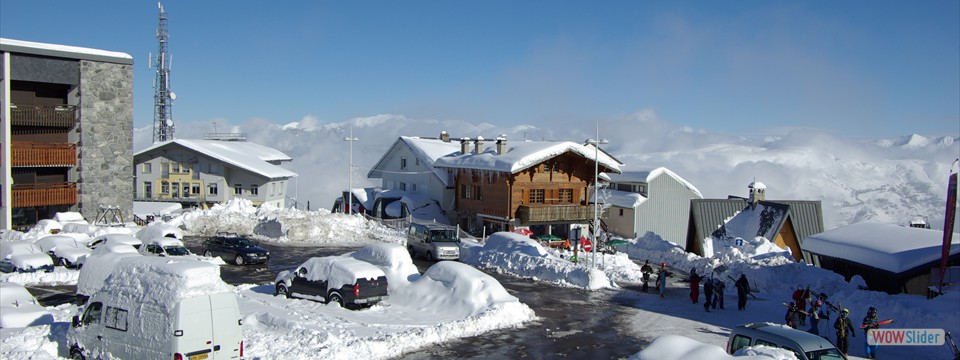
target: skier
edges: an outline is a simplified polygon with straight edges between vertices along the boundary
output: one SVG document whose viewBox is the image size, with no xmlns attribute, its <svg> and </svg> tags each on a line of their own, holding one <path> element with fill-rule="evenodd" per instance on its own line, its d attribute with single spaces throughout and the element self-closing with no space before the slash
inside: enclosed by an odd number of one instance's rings
<svg viewBox="0 0 960 360">
<path fill-rule="evenodd" d="M 704 308 L 707 313 L 710 307 L 713 294 L 713 283 L 712 279 L 708 278 L 704 281 L 704 291 L 705 299 Z"/>
<path fill-rule="evenodd" d="M 848 309 L 845 308 L 840 311 L 840 315 L 833 325 L 837 332 L 837 339 L 836 344 L 838 349 L 845 355 L 847 355 L 849 347 L 848 336 L 852 335 L 855 338 L 855 333 L 851 320 L 846 316 L 850 313 Z"/>
<path fill-rule="evenodd" d="M 695 268 L 691 268 L 689 277 L 690 287 L 690 298 L 693 304 L 697 304 L 699 296 L 699 284 L 702 278 L 699 274 L 696 273 Z M 708 303 L 709 301 L 709 294 L 708 297 Z M 706 287 L 706 283 L 704 286 Z"/>
<path fill-rule="evenodd" d="M 876 308 L 871 306 L 868 310 L 867 316 L 863 320 L 862 324 L 865 332 L 865 338 L 869 339 L 870 338 L 866 335 L 870 329 L 876 329 L 880 327 Z M 865 352 L 867 357 L 873 359 L 877 357 L 877 352 L 880 345 L 870 345 L 868 342 L 865 348 Z"/>
<path fill-rule="evenodd" d="M 821 301 L 823 305 L 827 305 L 821 307 L 821 312 L 818 317 L 824 322 L 824 329 L 820 335 L 825 338 L 829 339 L 831 331 L 831 326 L 829 321 L 832 315 L 832 311 L 836 309 L 834 307 L 829 301 L 826 293 L 821 292 L 819 296 L 819 301 Z"/>
<path fill-rule="evenodd" d="M 744 310 L 746 305 L 747 299 L 747 295 L 750 291 L 750 286 L 745 274 L 741 274 L 741 276 L 735 283 L 738 293 L 738 310 Z"/>
<path fill-rule="evenodd" d="M 652 267 L 649 264 L 649 260 L 646 260 L 644 264 L 641 268 L 642 276 L 643 280 L 642 291 L 647 293 L 648 289 L 648 283 L 650 276 L 650 275 L 653 271 Z"/>
<path fill-rule="evenodd" d="M 658 273 L 657 284 L 658 290 L 661 298 L 664 298 L 665 294 L 666 286 L 666 279 L 669 274 L 667 271 L 665 262 L 663 262 L 660 268 Z"/>
<path fill-rule="evenodd" d="M 787 311 L 785 315 L 785 321 L 786 325 L 792 328 L 796 329 L 798 325 L 799 319 L 800 314 L 796 305 L 794 302 L 790 302 Z"/>
<path fill-rule="evenodd" d="M 811 333 L 819 336 L 819 322 L 821 313 L 822 301 L 818 300 L 811 300 L 811 306 L 808 312 L 811 322 L 811 328 L 807 331 Z"/>
<path fill-rule="evenodd" d="M 799 284 L 796 291 L 792 294 L 792 298 L 796 304 L 798 309 L 804 310 L 806 305 L 806 300 L 809 295 L 809 287 L 805 291 Z M 798 319 L 799 319 L 799 323 L 794 325 L 798 326 L 805 325 L 805 316 L 801 313 Z"/>
<path fill-rule="evenodd" d="M 715 310 L 719 304 L 719 309 L 724 309 L 724 296 L 725 282 L 718 278 L 715 278 L 713 287 L 714 295 L 712 306 Z"/>
</svg>

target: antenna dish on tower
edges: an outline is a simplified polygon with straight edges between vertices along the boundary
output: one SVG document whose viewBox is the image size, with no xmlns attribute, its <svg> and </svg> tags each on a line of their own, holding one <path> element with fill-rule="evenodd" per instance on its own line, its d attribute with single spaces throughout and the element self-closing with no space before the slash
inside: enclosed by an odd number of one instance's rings
<svg viewBox="0 0 960 360">
<path fill-rule="evenodd" d="M 175 100 L 176 99 L 176 95 L 175 93 L 171 91 L 170 94 L 170 98 L 171 100 Z"/>
</svg>

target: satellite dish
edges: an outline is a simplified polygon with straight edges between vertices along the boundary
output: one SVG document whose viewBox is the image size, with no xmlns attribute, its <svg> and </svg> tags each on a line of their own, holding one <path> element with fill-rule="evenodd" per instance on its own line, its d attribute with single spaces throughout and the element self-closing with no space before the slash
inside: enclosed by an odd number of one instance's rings
<svg viewBox="0 0 960 360">
<path fill-rule="evenodd" d="M 176 95 L 175 93 L 171 91 L 169 95 L 171 100 L 175 100 L 176 99 Z"/>
<path fill-rule="evenodd" d="M 165 123 L 167 124 L 165 125 L 171 127 L 175 124 L 174 123 L 172 119 L 167 119 Z"/>
</svg>

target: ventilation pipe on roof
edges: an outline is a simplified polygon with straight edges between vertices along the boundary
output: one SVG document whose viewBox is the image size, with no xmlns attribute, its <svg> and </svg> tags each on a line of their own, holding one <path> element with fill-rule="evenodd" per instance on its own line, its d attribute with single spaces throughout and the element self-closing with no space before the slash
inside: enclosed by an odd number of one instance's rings
<svg viewBox="0 0 960 360">
<path fill-rule="evenodd" d="M 468 152 L 470 139 L 465 137 L 460 139 L 460 143 L 461 141 L 461 154 L 465 156 Z"/>
<path fill-rule="evenodd" d="M 501 155 L 505 153 L 506 151 L 507 139 L 505 135 L 501 135 L 500 137 L 496 138 L 496 151 L 497 155 Z"/>
<path fill-rule="evenodd" d="M 450 142 L 450 137 L 448 132 L 444 131 L 443 130 L 440 134 L 440 140 L 444 142 Z"/>
<path fill-rule="evenodd" d="M 484 139 L 482 136 L 478 136 L 475 141 L 474 153 L 477 154 L 481 154 L 483 150 Z"/>
</svg>

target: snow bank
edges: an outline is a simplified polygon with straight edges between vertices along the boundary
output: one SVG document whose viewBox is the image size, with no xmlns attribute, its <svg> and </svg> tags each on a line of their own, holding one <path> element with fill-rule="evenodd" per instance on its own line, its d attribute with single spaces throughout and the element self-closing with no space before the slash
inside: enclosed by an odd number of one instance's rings
<svg viewBox="0 0 960 360">
<path fill-rule="evenodd" d="M 185 260 L 166 258 L 137 256 L 123 258 L 118 261 L 110 276 L 106 279 L 101 290 L 129 298 L 135 304 L 145 302 L 148 298 L 151 302 L 167 307 L 169 312 L 179 305 L 179 300 L 200 296 L 221 293 L 234 293 L 234 288 L 221 280 L 219 266 L 204 262 L 193 260 Z"/>
<path fill-rule="evenodd" d="M 84 219 L 83 215 L 77 212 L 57 212 L 52 219 L 64 225 L 69 223 L 84 224 L 88 224 L 88 220 Z"/>
<path fill-rule="evenodd" d="M 570 261 L 548 253 L 539 243 L 523 235 L 507 232 L 499 232 L 492 235 L 481 245 L 466 240 L 462 242 L 461 261 L 476 266 L 492 269 L 501 273 L 506 273 L 563 286 L 576 287 L 593 290 L 618 287 L 603 271 L 570 262 Z"/>
<path fill-rule="evenodd" d="M 706 344 L 683 336 L 673 335 L 665 335 L 656 338 L 649 346 L 629 358 L 631 360 L 668 360 L 677 359 L 720 360 L 732 359 L 755 360 L 795 360 L 796 358 L 792 352 L 788 350 L 762 346 L 745 348 L 739 351 L 732 356 L 726 353 L 724 349 L 716 345 Z"/>
<path fill-rule="evenodd" d="M 349 255 L 356 259 L 370 263 L 384 271 L 388 279 L 388 291 L 392 293 L 401 287 L 406 285 L 420 277 L 419 271 L 413 262 L 408 251 L 402 245 L 396 244 L 372 244 L 364 247 Z"/>
<path fill-rule="evenodd" d="M 494 307 L 507 303 L 515 303 L 519 300 L 508 293 L 498 281 L 490 276 L 466 264 L 450 261 L 442 261 L 433 265 L 419 278 L 406 287 L 402 287 L 391 293 L 387 302 L 393 304 L 400 304 L 422 310 L 444 313 L 444 318 L 465 318 L 478 315 Z"/>
</svg>

